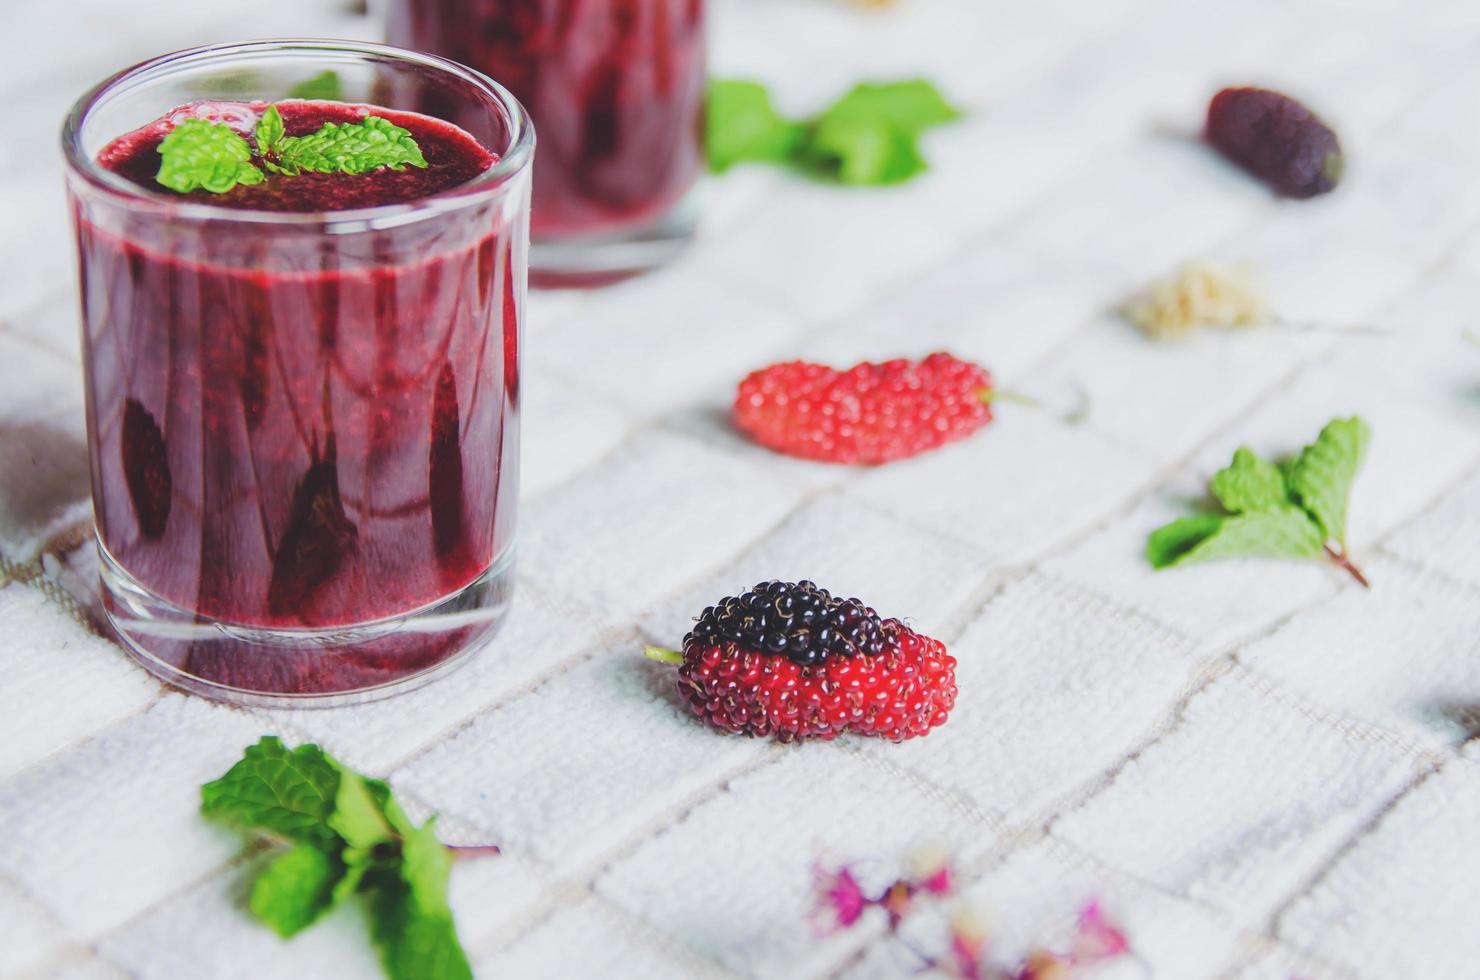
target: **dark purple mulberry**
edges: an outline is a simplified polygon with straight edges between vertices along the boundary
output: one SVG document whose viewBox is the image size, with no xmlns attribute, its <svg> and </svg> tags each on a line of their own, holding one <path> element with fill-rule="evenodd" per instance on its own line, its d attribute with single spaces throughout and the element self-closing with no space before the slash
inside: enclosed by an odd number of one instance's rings
<svg viewBox="0 0 1480 980">
<path fill-rule="evenodd" d="M 1343 156 L 1335 133 L 1306 107 L 1285 95 L 1270 90 L 1247 88 L 1225 88 L 1216 94 L 1209 105 L 1206 134 L 1209 143 L 1236 164 L 1274 189 L 1279 194 L 1294 198 L 1308 198 L 1330 191 L 1338 184 L 1343 168 Z"/>
<path fill-rule="evenodd" d="M 764 582 L 740 596 L 727 598 L 706 609 L 684 641 L 685 652 L 696 647 L 720 646 L 729 642 L 744 649 L 772 655 L 783 655 L 803 667 L 818 664 L 830 656 L 877 656 L 886 650 L 885 626 L 876 612 L 857 599 L 839 599 L 810 581 L 796 583 Z"/>
</svg>

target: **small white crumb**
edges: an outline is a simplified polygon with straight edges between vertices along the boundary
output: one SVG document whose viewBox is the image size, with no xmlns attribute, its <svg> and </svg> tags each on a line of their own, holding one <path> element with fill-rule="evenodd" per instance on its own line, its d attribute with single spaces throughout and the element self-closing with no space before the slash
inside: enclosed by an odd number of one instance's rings
<svg viewBox="0 0 1480 980">
<path fill-rule="evenodd" d="M 1248 270 L 1203 260 L 1186 263 L 1175 277 L 1152 282 L 1145 292 L 1126 305 L 1121 312 L 1147 335 L 1160 339 L 1184 337 L 1200 326 L 1237 327 L 1254 325 L 1269 320 L 1270 307 L 1264 294 L 1257 286 Z"/>
</svg>

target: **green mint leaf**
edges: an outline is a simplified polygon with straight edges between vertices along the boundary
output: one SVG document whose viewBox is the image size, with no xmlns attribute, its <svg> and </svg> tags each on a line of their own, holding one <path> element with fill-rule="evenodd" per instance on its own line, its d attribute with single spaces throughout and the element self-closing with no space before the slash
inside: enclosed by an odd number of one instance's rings
<svg viewBox="0 0 1480 980">
<path fill-rule="evenodd" d="M 344 841 L 348 849 L 368 852 L 378 844 L 395 841 L 398 836 L 388 821 L 381 803 L 372 795 L 365 778 L 330 759 L 340 775 L 333 812 L 326 822 Z"/>
<path fill-rule="evenodd" d="M 347 848 L 343 857 L 345 864 L 344 873 L 335 884 L 333 889 L 332 902 L 335 906 L 347 900 L 357 892 L 366 875 L 373 869 L 370 860 L 350 860 L 354 852 Z"/>
<path fill-rule="evenodd" d="M 1153 568 L 1160 569 L 1174 565 L 1196 546 L 1213 534 L 1226 518 L 1216 515 L 1200 515 L 1176 520 L 1154 531 L 1148 540 L 1147 557 Z"/>
<path fill-rule="evenodd" d="M 257 145 L 257 152 L 264 157 L 276 154 L 285 136 L 285 127 L 280 113 L 275 105 L 269 105 L 260 118 L 255 130 L 255 137 Z"/>
<path fill-rule="evenodd" d="M 346 870 L 338 860 L 312 844 L 299 844 L 276 856 L 254 883 L 249 898 L 249 906 L 254 914 L 283 938 L 290 938 L 312 924 L 338 904 L 345 896 L 338 887 Z"/>
<path fill-rule="evenodd" d="M 395 832 L 404 838 L 409 836 L 417 829 L 394 798 L 389 784 L 384 780 L 364 778 L 364 784 L 372 797 Z"/>
<path fill-rule="evenodd" d="M 924 130 L 959 118 L 960 112 L 948 103 L 934 86 L 921 78 L 895 82 L 859 84 L 814 119 L 802 124 L 779 115 L 765 87 L 757 83 L 743 80 L 717 80 L 711 84 L 707 104 L 706 151 L 711 169 L 720 173 L 743 161 L 780 162 L 849 185 L 897 184 L 928 168 L 917 143 Z"/>
<path fill-rule="evenodd" d="M 941 93 L 930 83 L 922 78 L 886 83 L 864 83 L 857 86 L 823 115 L 863 111 L 886 119 L 897 128 L 916 137 L 927 129 L 959 119 L 962 113 L 947 102 Z"/>
<path fill-rule="evenodd" d="M 251 163 L 252 149 L 243 137 L 228 126 L 201 119 L 187 119 L 175 127 L 161 142 L 158 148 L 163 160 L 155 180 L 162 185 L 181 194 L 201 189 L 214 193 L 224 193 L 239 185 L 252 185 L 264 181 L 264 173 Z"/>
<path fill-rule="evenodd" d="M 286 95 L 288 99 L 311 101 L 343 101 L 343 91 L 340 76 L 334 70 L 326 70 L 291 87 Z"/>
<path fill-rule="evenodd" d="M 374 936 L 387 974 L 394 980 L 467 980 L 473 976 L 456 931 L 447 897 L 447 889 L 452 857 L 435 836 L 433 820 L 404 836 L 400 874 L 379 884 L 372 900 L 375 916 Z"/>
<path fill-rule="evenodd" d="M 402 877 L 410 888 L 412 900 L 420 914 L 433 914 L 450 913 L 447 896 L 447 890 L 452 862 L 451 852 L 436 838 L 433 818 L 404 837 L 402 852 Z"/>
<path fill-rule="evenodd" d="M 277 146 L 275 163 L 283 173 L 294 174 L 302 172 L 360 174 L 384 167 L 399 171 L 407 165 L 426 168 L 427 162 L 409 131 L 380 117 L 368 116 L 360 123 L 325 123 L 316 133 L 299 137 L 285 137 Z"/>
<path fill-rule="evenodd" d="M 391 980 L 471 980 L 472 972 L 458 938 L 447 894 L 452 854 L 436 837 L 433 819 L 417 828 L 398 805 L 387 782 L 361 776 L 311 744 L 290 751 L 271 735 L 245 751 L 243 759 L 219 779 L 202 788 L 205 815 L 297 842 L 271 861 L 253 885 L 248 904 L 255 915 L 285 938 L 291 937 L 355 894 L 363 895 L 369 906 L 372 937 Z"/>
<path fill-rule="evenodd" d="M 848 114 L 829 117 L 819 121 L 811 133 L 807 146 L 808 154 L 823 172 L 848 185 L 883 185 L 903 182 L 924 171 L 927 166 L 914 141 L 908 134 L 875 117 Z"/>
<path fill-rule="evenodd" d="M 473 975 L 450 914 L 424 914 L 418 910 L 410 888 L 399 879 L 376 886 L 371 894 L 372 936 L 379 951 L 383 968 L 390 980 L 471 980 Z"/>
<path fill-rule="evenodd" d="M 1323 542 L 1319 529 L 1303 510 L 1287 503 L 1281 507 L 1222 518 L 1212 532 L 1188 548 L 1169 564 L 1177 565 L 1212 560 L 1256 557 L 1279 558 L 1313 558 L 1322 554 Z"/>
<path fill-rule="evenodd" d="M 1306 447 L 1296 459 L 1289 473 L 1289 491 L 1319 525 L 1325 539 L 1334 539 L 1345 549 L 1348 496 L 1371 437 L 1370 427 L 1359 417 L 1334 420 L 1326 425 L 1314 443 Z"/>
<path fill-rule="evenodd" d="M 1356 417 L 1331 421 L 1294 461 L 1268 462 L 1244 446 L 1237 450 L 1231 463 L 1211 479 L 1211 492 L 1231 514 L 1190 517 L 1174 521 L 1150 534 L 1146 552 L 1148 560 L 1156 569 L 1198 561 L 1245 557 L 1311 558 L 1324 557 L 1348 573 L 1365 588 L 1371 585 L 1349 558 L 1344 540 L 1348 495 L 1371 435 L 1367 424 Z M 1334 539 L 1340 550 L 1328 544 Z"/>
<path fill-rule="evenodd" d="M 259 831 L 294 841 L 329 848 L 338 846 L 338 836 L 328 825 L 339 787 L 339 772 L 325 753 L 315 745 L 304 745 L 290 752 L 277 737 L 267 736 L 245 750 L 243 758 L 222 777 L 201 787 L 203 816 L 244 829 Z"/>
<path fill-rule="evenodd" d="M 1285 477 L 1278 466 L 1262 458 L 1246 447 L 1241 447 L 1235 453 L 1231 464 L 1214 475 L 1210 484 L 1212 493 L 1227 510 L 1233 513 L 1266 511 L 1281 508 L 1291 503 Z"/>
<path fill-rule="evenodd" d="M 706 113 L 706 153 L 711 170 L 719 174 L 741 162 L 785 162 L 793 157 L 805 136 L 805 127 L 782 117 L 774 108 L 769 93 L 763 85 L 752 81 L 719 79 L 712 82 L 708 93 Z"/>
<path fill-rule="evenodd" d="M 821 114 L 811 125 L 804 155 L 844 184 L 865 185 L 899 183 L 925 170 L 927 165 L 918 148 L 918 138 L 926 129 L 956 119 L 960 115 L 929 82 L 919 79 L 890 83 L 858 85 Z"/>
</svg>

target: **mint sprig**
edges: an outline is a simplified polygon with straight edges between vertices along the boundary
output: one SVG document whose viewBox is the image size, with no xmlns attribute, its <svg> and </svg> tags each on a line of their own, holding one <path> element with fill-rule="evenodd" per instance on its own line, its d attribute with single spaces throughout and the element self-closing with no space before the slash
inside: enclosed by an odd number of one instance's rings
<svg viewBox="0 0 1480 980">
<path fill-rule="evenodd" d="M 1200 515 L 1174 521 L 1153 532 L 1147 542 L 1147 559 L 1157 569 L 1208 560 L 1257 557 L 1329 560 L 1353 576 L 1364 588 L 1369 584 L 1362 572 L 1349 560 L 1346 538 L 1347 506 L 1350 490 L 1371 438 L 1370 426 L 1355 417 L 1330 421 L 1317 438 L 1284 468 L 1262 458 L 1246 447 L 1237 450 L 1230 465 L 1213 476 L 1210 491 L 1228 513 Z"/>
<path fill-rule="evenodd" d="M 1350 487 L 1366 451 L 1371 435 L 1369 427 L 1358 417 L 1330 422 L 1314 443 L 1304 449 L 1289 471 L 1288 484 L 1292 497 L 1300 503 L 1321 528 L 1325 539 L 1332 539 L 1344 549 L 1346 545 L 1347 503 Z"/>
<path fill-rule="evenodd" d="M 239 185 L 259 185 L 266 177 L 252 162 L 252 150 L 245 139 L 228 126 L 200 119 L 187 119 L 176 126 L 161 142 L 157 149 L 163 159 L 156 179 L 162 185 L 183 194 L 200 188 L 213 193 L 224 193 Z"/>
<path fill-rule="evenodd" d="M 715 173 L 722 173 L 741 162 L 787 163 L 798 153 L 806 136 L 805 124 L 788 120 L 778 113 L 765 86 L 757 82 L 742 80 L 716 80 L 710 84 L 706 118 L 706 151 L 710 167 Z"/>
<path fill-rule="evenodd" d="M 275 156 L 279 147 L 286 141 L 286 128 L 280 112 L 275 105 L 269 105 L 260 118 L 254 132 L 257 151 L 264 159 Z M 273 169 L 269 162 L 268 169 Z"/>
<path fill-rule="evenodd" d="M 347 867 L 324 850 L 308 844 L 298 844 L 274 857 L 252 885 L 247 905 L 257 917 L 284 938 L 289 938 L 311 925 L 337 905 L 346 896 L 337 894 L 339 884 L 346 875 Z"/>
<path fill-rule="evenodd" d="M 305 172 L 359 174 L 382 168 L 401 170 L 407 165 L 425 169 L 427 162 L 409 131 L 380 117 L 368 116 L 358 123 L 326 123 L 315 133 L 299 137 L 287 137 L 279 109 L 274 104 L 265 110 L 256 130 L 257 148 L 266 168 L 276 173 L 292 176 Z"/>
<path fill-rule="evenodd" d="M 243 826 L 290 841 L 328 847 L 336 836 L 328 826 L 328 819 L 333 812 L 339 781 L 338 769 L 317 745 L 304 745 L 290 751 L 276 738 L 267 737 L 245 751 L 243 758 L 219 779 L 204 786 L 202 793 L 202 813 L 206 818 Z"/>
<path fill-rule="evenodd" d="M 453 854 L 434 834 L 434 819 L 415 827 L 395 800 L 388 784 L 351 771 L 313 744 L 288 750 L 277 737 L 267 736 L 244 751 L 243 758 L 220 778 L 202 786 L 202 815 L 283 845 L 252 884 L 248 904 L 253 914 L 285 939 L 296 935 L 357 893 L 364 896 L 371 919 L 371 935 L 391 980 L 471 980 L 472 972 L 458 938 L 446 893 Z"/>
<path fill-rule="evenodd" d="M 254 131 L 255 151 L 245 138 L 225 124 L 190 118 L 177 125 L 157 147 L 163 161 L 156 179 L 160 184 L 183 194 L 199 189 L 221 194 L 240 185 L 256 185 L 267 179 L 263 170 L 289 177 L 306 172 L 360 174 L 384 168 L 400 170 L 407 166 L 427 168 L 427 160 L 409 131 L 373 114 L 356 123 L 326 123 L 316 132 L 302 136 L 287 136 L 281 113 L 275 105 L 266 107 Z"/>
<path fill-rule="evenodd" d="M 846 184 L 886 184 L 906 181 L 929 168 L 918 146 L 920 135 L 928 129 L 957 119 L 960 115 L 929 82 L 919 79 L 883 84 L 860 84 L 821 114 L 811 127 L 804 151 L 812 164 Z"/>
<path fill-rule="evenodd" d="M 791 120 L 776 112 L 765 86 L 753 81 L 722 79 L 711 82 L 707 110 L 706 149 L 711 169 L 720 173 L 741 162 L 779 163 L 815 176 L 850 185 L 882 185 L 903 182 L 928 169 L 917 142 L 926 129 L 957 119 L 961 115 L 932 84 L 922 79 L 860 84 L 811 120 Z"/>
</svg>

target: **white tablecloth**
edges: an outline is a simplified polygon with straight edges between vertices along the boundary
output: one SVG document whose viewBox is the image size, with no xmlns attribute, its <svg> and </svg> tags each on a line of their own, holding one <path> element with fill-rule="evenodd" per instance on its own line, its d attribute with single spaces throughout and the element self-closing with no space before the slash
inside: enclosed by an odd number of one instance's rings
<svg viewBox="0 0 1480 980">
<path fill-rule="evenodd" d="M 534 295 L 529 324 L 520 586 L 512 622 L 481 658 L 444 683 L 373 707 L 293 714 L 228 708 L 162 689 L 74 614 L 92 571 L 73 271 L 54 132 L 70 100 L 109 71 L 159 51 L 247 34 L 378 35 L 377 24 L 325 1 L 267 0 L 257 4 L 10 0 L 0 20 L 0 632 L 0 972 L 31 977 L 376 977 L 360 917 L 346 911 L 284 945 L 242 911 L 240 842 L 197 816 L 198 790 L 262 733 L 318 742 L 441 817 L 444 837 L 503 844 L 503 858 L 457 864 L 452 891 L 461 930 L 481 975 L 512 977 L 884 977 L 910 968 L 874 925 L 820 941 L 803 919 L 814 858 L 859 859 L 879 874 L 922 841 L 951 849 L 973 901 L 992 912 L 1002 956 L 1060 937 L 1082 899 L 1097 895 L 1139 952 L 1103 976 L 1472 978 L 1480 961 L 1480 743 L 1480 490 L 1480 351 L 1461 339 L 1480 314 L 1480 6 L 1471 1 L 913 0 L 871 15 L 825 0 L 715 0 L 715 68 L 768 79 L 789 111 L 812 110 L 859 78 L 928 73 L 971 114 L 927 140 L 933 173 L 905 188 L 852 192 L 749 169 L 713 183 L 702 242 L 671 270 L 600 293 Z M 671 695 L 671 669 L 641 660 L 643 642 L 676 643 L 705 603 L 767 577 L 812 578 L 943 638 L 960 661 L 960 703 L 945 729 L 902 747 L 854 739 L 790 747 L 717 735 L 691 722 Z M 1040 407 L 1004 406 L 990 430 L 959 446 L 871 472 L 786 461 L 747 444 L 726 423 L 734 383 L 751 368 L 795 355 L 841 362 L 942 348 L 980 360 Z M 1375 584 L 1370 592 L 1319 566 L 1240 562 L 1153 574 L 1141 556 L 1148 530 L 1180 514 L 1239 443 L 1273 454 L 1294 451 L 1334 415 L 1367 417 L 1376 437 L 1352 502 L 1352 546 Z M 1282 204 L 1186 138 L 1217 85 L 1253 81 L 1288 87 L 1325 111 L 1349 148 L 1348 180 L 1327 199 Z M 1287 319 L 1381 325 L 1379 336 L 1267 329 L 1153 345 L 1103 311 L 1147 278 L 1200 255 L 1254 263 Z"/>
</svg>

